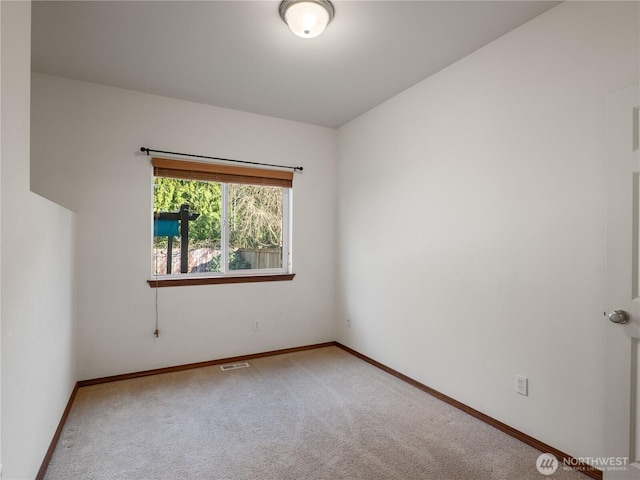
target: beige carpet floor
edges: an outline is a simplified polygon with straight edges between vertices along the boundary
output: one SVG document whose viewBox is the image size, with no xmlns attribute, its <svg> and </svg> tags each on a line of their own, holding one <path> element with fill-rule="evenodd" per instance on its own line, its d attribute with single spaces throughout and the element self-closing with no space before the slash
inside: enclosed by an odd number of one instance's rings
<svg viewBox="0 0 640 480">
<path fill-rule="evenodd" d="M 534 465 L 540 452 L 376 368 L 336 347 L 318 349 L 251 360 L 248 368 L 225 371 L 216 366 L 80 388 L 45 477 L 49 480 L 75 479 L 174 480 L 313 480 L 346 479 L 448 480 L 519 479 L 587 480 L 583 474 L 560 467 L 551 477 L 543 477 Z"/>
</svg>

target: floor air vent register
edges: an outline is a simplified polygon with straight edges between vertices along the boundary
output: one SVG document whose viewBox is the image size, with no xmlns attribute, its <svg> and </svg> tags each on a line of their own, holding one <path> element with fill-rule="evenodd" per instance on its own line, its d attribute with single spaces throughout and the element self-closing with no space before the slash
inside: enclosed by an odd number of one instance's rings
<svg viewBox="0 0 640 480">
<path fill-rule="evenodd" d="M 238 363 L 228 364 L 220 366 L 220 369 L 223 371 L 233 370 L 243 368 L 249 367 L 250 365 L 246 362 L 240 362 L 242 363 Z"/>
</svg>

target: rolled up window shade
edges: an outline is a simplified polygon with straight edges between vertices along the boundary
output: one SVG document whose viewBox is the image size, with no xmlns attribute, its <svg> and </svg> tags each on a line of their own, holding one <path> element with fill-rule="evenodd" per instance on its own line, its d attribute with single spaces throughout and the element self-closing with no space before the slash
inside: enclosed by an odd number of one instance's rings
<svg viewBox="0 0 640 480">
<path fill-rule="evenodd" d="M 154 169 L 154 176 L 180 179 L 206 181 L 242 184 L 274 186 L 291 189 L 293 180 L 293 172 L 256 168 L 243 167 L 169 159 L 153 157 L 151 162 Z"/>
</svg>

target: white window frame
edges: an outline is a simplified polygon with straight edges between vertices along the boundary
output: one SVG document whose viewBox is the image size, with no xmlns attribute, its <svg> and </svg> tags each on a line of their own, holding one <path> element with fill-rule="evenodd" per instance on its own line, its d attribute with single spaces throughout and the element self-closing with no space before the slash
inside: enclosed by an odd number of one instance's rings
<svg viewBox="0 0 640 480">
<path fill-rule="evenodd" d="M 221 271 L 216 272 L 175 273 L 158 275 L 154 273 L 153 263 L 154 259 L 153 245 L 154 241 L 153 230 L 154 198 L 154 180 L 156 176 L 152 169 L 151 182 L 151 253 L 150 267 L 152 280 L 148 282 L 152 287 L 154 282 L 191 279 L 250 277 L 285 275 L 289 274 L 293 276 L 293 267 L 291 246 L 292 242 L 292 207 L 293 187 L 277 187 L 282 189 L 282 267 L 269 269 L 250 269 L 232 270 L 228 269 L 229 255 L 229 222 L 228 218 L 229 210 L 229 186 L 232 182 L 219 181 L 221 188 Z M 193 180 L 186 177 L 184 180 Z"/>
</svg>

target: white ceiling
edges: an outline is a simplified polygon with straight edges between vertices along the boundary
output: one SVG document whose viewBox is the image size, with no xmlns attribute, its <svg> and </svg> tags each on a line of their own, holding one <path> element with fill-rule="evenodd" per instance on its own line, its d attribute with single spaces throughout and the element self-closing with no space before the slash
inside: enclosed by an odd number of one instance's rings
<svg viewBox="0 0 640 480">
<path fill-rule="evenodd" d="M 264 0 L 252 1 L 114 1 L 34 1 L 32 8 L 32 67 L 34 71 L 329 127 L 338 127 L 402 91 L 558 4 L 551 1 L 384 1 L 377 0 L 334 1 L 336 16 L 322 35 L 314 39 L 301 39 L 291 33 L 278 15 L 279 1 Z"/>
</svg>

